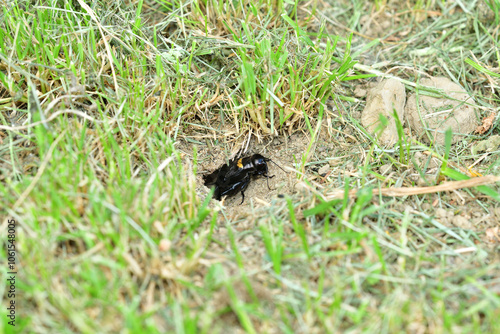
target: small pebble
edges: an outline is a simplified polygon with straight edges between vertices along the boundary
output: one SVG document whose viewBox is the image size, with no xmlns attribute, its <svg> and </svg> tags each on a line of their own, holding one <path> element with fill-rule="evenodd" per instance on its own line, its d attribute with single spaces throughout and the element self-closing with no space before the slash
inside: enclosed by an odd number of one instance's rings
<svg viewBox="0 0 500 334">
<path fill-rule="evenodd" d="M 452 218 L 452 222 L 455 226 L 466 229 L 470 229 L 472 227 L 470 221 L 466 218 L 462 216 L 455 216 Z"/>
<path fill-rule="evenodd" d="M 172 244 L 170 240 L 166 239 L 162 239 L 159 244 L 159 250 L 165 252 L 170 250 Z"/>
<path fill-rule="evenodd" d="M 329 164 L 327 164 L 323 166 L 318 170 L 318 174 L 321 176 L 323 176 L 327 174 L 330 169 L 330 168 Z"/>
<path fill-rule="evenodd" d="M 442 219 L 447 217 L 447 211 L 445 209 L 441 208 L 437 208 L 435 212 L 435 214 L 437 218 L 441 218 Z"/>
</svg>

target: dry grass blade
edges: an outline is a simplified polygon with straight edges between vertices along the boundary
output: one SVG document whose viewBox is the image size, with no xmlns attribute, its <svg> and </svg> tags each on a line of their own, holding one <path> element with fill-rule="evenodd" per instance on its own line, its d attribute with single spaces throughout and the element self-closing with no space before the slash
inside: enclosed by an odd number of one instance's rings
<svg viewBox="0 0 500 334">
<path fill-rule="evenodd" d="M 19 197 L 13 207 L 17 207 L 26 199 L 29 194 L 34 188 L 39 180 L 48 164 L 57 145 L 61 140 L 64 136 L 67 130 L 64 130 L 54 141 L 51 145 L 35 176 L 30 184 L 26 189 Z"/>
<path fill-rule="evenodd" d="M 106 38 L 101 39 L 104 43 L 109 61 L 109 63 L 112 73 L 115 89 L 116 95 L 119 96 L 119 87 L 115 71 L 111 49 L 111 48 Z M 86 3 L 80 0 L 78 0 L 79 4 L 83 7 L 95 22 L 102 36 L 105 36 L 103 27 L 102 26 L 99 21 L 94 12 Z"/>
<path fill-rule="evenodd" d="M 60 110 L 54 113 L 46 119 L 41 121 L 34 122 L 30 124 L 22 126 L 10 126 L 0 125 L 0 130 L 15 131 L 25 130 L 31 128 L 35 127 L 41 124 L 46 124 L 55 119 L 62 114 L 73 114 L 90 121 L 95 122 L 102 123 L 103 121 L 98 120 L 78 110 L 64 109 L 65 110 Z"/>
</svg>

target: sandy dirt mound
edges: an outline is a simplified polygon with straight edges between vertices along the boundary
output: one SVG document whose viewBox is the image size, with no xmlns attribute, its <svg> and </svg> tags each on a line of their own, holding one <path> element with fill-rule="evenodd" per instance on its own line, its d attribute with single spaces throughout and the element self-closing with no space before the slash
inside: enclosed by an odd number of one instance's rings
<svg viewBox="0 0 500 334">
<path fill-rule="evenodd" d="M 373 88 L 368 93 L 366 105 L 361 116 L 361 124 L 373 134 L 380 125 L 379 116 L 381 114 L 389 120 L 389 124 L 382 132 L 379 137 L 379 140 L 384 144 L 391 145 L 397 142 L 398 138 L 396 124 L 394 120 L 393 111 L 395 109 L 401 122 L 404 123 L 404 107 L 406 99 L 405 88 L 401 82 L 395 79 L 387 79 L 380 82 Z"/>
<path fill-rule="evenodd" d="M 466 135 L 473 132 L 478 125 L 475 108 L 467 104 L 474 103 L 474 101 L 461 86 L 444 77 L 434 77 L 429 79 L 421 79 L 420 84 L 437 88 L 442 89 L 449 98 L 443 98 L 435 97 L 419 94 L 418 107 L 416 94 L 414 93 L 409 96 L 405 109 L 405 114 L 411 127 L 415 132 L 417 137 L 421 138 L 428 143 L 434 141 L 439 144 L 444 144 L 444 134 L 447 129 L 451 127 L 453 134 L 452 143 L 456 143 Z"/>
</svg>

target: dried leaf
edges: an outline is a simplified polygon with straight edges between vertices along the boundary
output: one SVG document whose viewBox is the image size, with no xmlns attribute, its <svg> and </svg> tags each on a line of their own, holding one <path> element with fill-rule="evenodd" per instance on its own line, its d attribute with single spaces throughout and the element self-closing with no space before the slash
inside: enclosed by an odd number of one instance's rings
<svg viewBox="0 0 500 334">
<path fill-rule="evenodd" d="M 476 133 L 481 134 L 482 134 L 489 130 L 493 124 L 493 122 L 496 116 L 496 112 L 492 112 L 489 116 L 483 119 L 483 124 L 477 127 L 475 131 Z"/>
</svg>

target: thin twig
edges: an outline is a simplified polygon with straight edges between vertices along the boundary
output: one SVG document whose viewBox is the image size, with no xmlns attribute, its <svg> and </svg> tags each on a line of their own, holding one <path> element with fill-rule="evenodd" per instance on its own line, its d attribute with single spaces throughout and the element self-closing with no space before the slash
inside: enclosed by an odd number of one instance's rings
<svg viewBox="0 0 500 334">
<path fill-rule="evenodd" d="M 63 109 L 65 110 L 60 110 L 54 113 L 48 118 L 45 120 L 40 121 L 32 123 L 27 125 L 21 126 L 13 126 L 15 127 L 0 125 L 0 130 L 16 131 L 23 130 L 34 127 L 38 125 L 50 122 L 58 116 L 62 114 L 74 114 L 81 117 L 93 122 L 103 123 L 102 122 L 104 121 L 97 120 L 84 113 L 80 111 L 69 109 Z"/>
<path fill-rule="evenodd" d="M 379 195 L 397 197 L 434 193 L 438 192 L 458 190 L 464 188 L 468 188 L 500 182 L 500 176 L 489 175 L 481 177 L 473 178 L 467 180 L 451 181 L 435 186 L 423 187 L 399 188 L 393 188 L 373 189 L 373 195 Z M 328 200 L 344 198 L 344 190 L 338 190 L 327 195 Z M 353 189 L 349 191 L 349 198 L 356 198 L 359 189 Z"/>
</svg>

